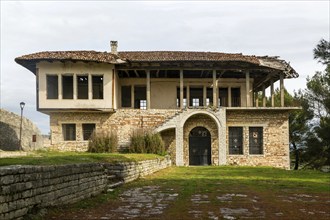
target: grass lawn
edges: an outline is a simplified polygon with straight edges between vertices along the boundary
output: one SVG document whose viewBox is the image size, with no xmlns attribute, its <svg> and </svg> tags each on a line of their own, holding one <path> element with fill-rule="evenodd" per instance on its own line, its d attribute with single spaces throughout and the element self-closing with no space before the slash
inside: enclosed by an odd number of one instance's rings
<svg viewBox="0 0 330 220">
<path fill-rule="evenodd" d="M 44 151 L 35 151 L 37 152 L 32 152 L 26 156 L 12 157 L 0 158 L 0 166 L 15 165 L 56 165 L 67 164 L 80 163 L 103 162 L 107 162 L 111 163 L 115 162 L 134 161 L 148 160 L 150 159 L 163 158 L 162 156 L 151 154 L 130 154 L 108 153 L 93 153 L 81 152 L 83 153 L 75 152 L 66 152 Z"/>
<path fill-rule="evenodd" d="M 52 209 L 44 219 L 124 219 L 128 218 L 139 219 L 239 219 L 245 218 L 254 219 L 330 219 L 330 174 L 307 170 L 291 171 L 265 167 L 238 167 L 224 166 L 220 167 L 208 166 L 206 167 L 172 167 L 134 182 L 127 184 L 113 192 L 82 201 L 69 206 Z"/>
</svg>

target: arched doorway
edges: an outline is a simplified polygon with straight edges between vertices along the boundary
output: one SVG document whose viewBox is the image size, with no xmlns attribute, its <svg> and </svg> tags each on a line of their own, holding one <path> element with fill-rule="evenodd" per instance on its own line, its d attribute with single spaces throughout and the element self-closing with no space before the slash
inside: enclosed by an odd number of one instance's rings
<svg viewBox="0 0 330 220">
<path fill-rule="evenodd" d="M 196 127 L 190 131 L 189 136 L 189 165 L 210 165 L 211 163 L 211 137 L 210 133 L 206 128 L 202 127 Z"/>
</svg>

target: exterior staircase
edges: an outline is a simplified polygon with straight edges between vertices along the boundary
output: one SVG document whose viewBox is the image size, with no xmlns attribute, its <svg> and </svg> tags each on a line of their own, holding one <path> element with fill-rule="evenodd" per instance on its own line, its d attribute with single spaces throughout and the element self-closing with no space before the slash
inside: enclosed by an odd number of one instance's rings
<svg viewBox="0 0 330 220">
<path fill-rule="evenodd" d="M 187 111 L 186 107 L 185 109 L 183 109 L 177 112 L 172 116 L 166 119 L 162 124 L 155 128 L 156 131 L 160 131 L 164 129 L 163 128 L 171 127 L 175 127 L 177 122 L 178 122 L 182 114 Z"/>
</svg>

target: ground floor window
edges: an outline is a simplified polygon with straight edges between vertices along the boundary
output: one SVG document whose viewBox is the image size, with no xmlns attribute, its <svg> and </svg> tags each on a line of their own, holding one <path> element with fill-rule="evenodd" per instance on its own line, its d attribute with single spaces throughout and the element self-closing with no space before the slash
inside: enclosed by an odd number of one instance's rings
<svg viewBox="0 0 330 220">
<path fill-rule="evenodd" d="M 229 127 L 229 154 L 243 154 L 243 128 L 241 127 Z"/>
<path fill-rule="evenodd" d="M 62 128 L 63 140 L 66 141 L 72 141 L 76 140 L 76 125 L 74 124 L 62 124 Z"/>
<path fill-rule="evenodd" d="M 249 154 L 263 154 L 263 127 L 249 127 Z"/>
<path fill-rule="evenodd" d="M 89 140 L 92 134 L 95 129 L 95 124 L 82 124 L 83 136 L 83 140 Z"/>
</svg>

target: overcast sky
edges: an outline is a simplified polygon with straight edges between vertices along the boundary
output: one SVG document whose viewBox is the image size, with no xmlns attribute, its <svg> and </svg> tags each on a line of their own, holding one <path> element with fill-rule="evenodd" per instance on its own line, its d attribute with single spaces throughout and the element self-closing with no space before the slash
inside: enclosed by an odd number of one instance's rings
<svg viewBox="0 0 330 220">
<path fill-rule="evenodd" d="M 313 49 L 321 38 L 329 40 L 329 1 L 195 1 L 191 2 L 163 1 L 65 1 L 5 1 L 1 0 L 1 108 L 20 114 L 19 102 L 25 101 L 24 115 L 33 121 L 46 135 L 49 131 L 49 116 L 36 111 L 35 76 L 30 71 L 15 63 L 14 59 L 19 56 L 36 52 L 54 50 L 87 50 L 106 51 L 110 50 L 109 40 L 118 40 L 119 50 L 173 50 L 196 51 L 210 51 L 234 53 L 242 53 L 248 55 L 277 55 L 289 62 L 300 75 L 299 79 L 285 80 L 285 86 L 290 91 L 305 87 L 306 77 L 313 75 L 316 70 L 323 70 L 322 66 L 313 59 Z"/>
</svg>

